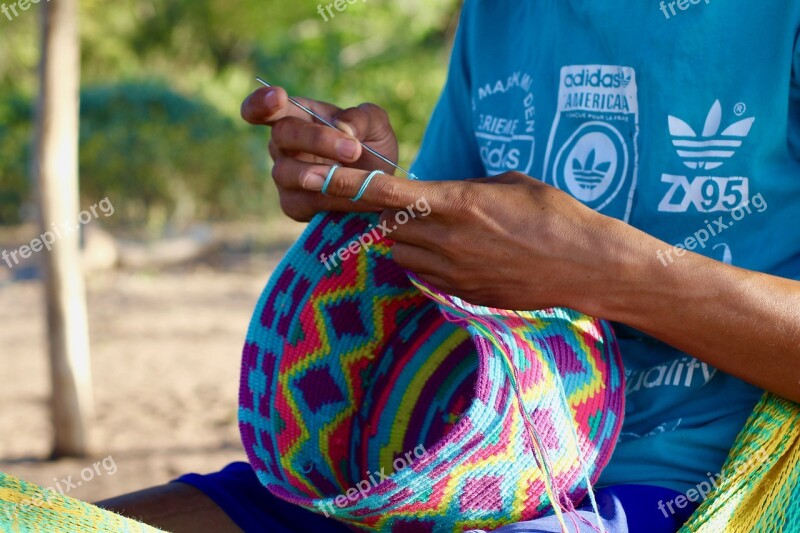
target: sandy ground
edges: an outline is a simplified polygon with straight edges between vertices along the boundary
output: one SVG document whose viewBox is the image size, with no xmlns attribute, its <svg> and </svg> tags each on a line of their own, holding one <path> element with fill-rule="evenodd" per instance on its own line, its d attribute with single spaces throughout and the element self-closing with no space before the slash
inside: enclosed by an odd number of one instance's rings
<svg viewBox="0 0 800 533">
<path fill-rule="evenodd" d="M 96 417 L 93 435 L 97 450 L 95 459 L 47 461 L 52 438 L 48 408 L 49 380 L 42 286 L 37 280 L 0 283 L 0 470 L 46 487 L 71 475 L 73 483 L 80 480 L 82 470 L 109 456 L 86 481 L 71 489 L 68 495 L 91 501 L 169 481 L 184 472 L 211 472 L 243 457 L 236 421 L 240 353 L 252 309 L 271 272 L 285 249 L 285 244 L 255 253 L 240 246 L 236 253 L 217 253 L 215 257 L 195 265 L 157 272 L 110 271 L 88 277 L 88 295 Z"/>
</svg>

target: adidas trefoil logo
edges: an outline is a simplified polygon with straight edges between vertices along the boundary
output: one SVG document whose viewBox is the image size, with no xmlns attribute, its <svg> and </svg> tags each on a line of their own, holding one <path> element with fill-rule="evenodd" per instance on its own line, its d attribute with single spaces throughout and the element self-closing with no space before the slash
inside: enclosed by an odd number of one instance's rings
<svg viewBox="0 0 800 533">
<path fill-rule="evenodd" d="M 720 101 L 716 100 L 708 113 L 702 133 L 699 137 L 689 124 L 678 118 L 670 115 L 668 119 L 670 132 L 673 138 L 673 144 L 686 166 L 692 169 L 700 169 L 711 170 L 722 166 L 726 160 L 734 156 L 749 134 L 755 119 L 754 117 L 741 120 L 729 126 L 719 133 L 722 123 L 722 110 Z"/>
<path fill-rule="evenodd" d="M 596 156 L 596 152 L 593 148 L 587 156 L 583 163 L 577 157 L 572 160 L 572 167 L 575 180 L 580 187 L 585 190 L 590 190 L 596 188 L 605 178 L 611 166 L 611 162 L 603 162 L 595 164 Z"/>
</svg>

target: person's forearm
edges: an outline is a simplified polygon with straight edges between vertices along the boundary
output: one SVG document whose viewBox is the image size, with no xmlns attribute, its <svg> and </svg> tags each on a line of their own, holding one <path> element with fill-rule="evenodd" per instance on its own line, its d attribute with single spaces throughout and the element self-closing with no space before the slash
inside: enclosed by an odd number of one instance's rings
<svg viewBox="0 0 800 533">
<path fill-rule="evenodd" d="M 662 242 L 639 232 L 631 233 L 629 227 L 615 226 L 614 231 L 626 237 L 614 239 L 619 244 L 615 252 L 617 281 L 594 298 L 595 313 L 602 317 L 627 324 L 702 360 L 725 372 L 794 401 L 800 401 L 800 282 L 794 281 L 736 268 L 689 252 L 666 265 L 658 259 L 658 251 L 666 252 L 668 247 Z"/>
</svg>

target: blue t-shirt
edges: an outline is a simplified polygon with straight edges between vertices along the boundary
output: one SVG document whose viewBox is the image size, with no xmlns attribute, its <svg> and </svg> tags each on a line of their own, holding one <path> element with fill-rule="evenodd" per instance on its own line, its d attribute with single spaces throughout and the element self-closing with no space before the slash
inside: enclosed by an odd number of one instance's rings
<svg viewBox="0 0 800 533">
<path fill-rule="evenodd" d="M 429 125 L 414 171 L 423 180 L 454 180 L 518 171 L 566 191 L 596 211 L 622 220 L 666 242 L 743 268 L 800 280 L 800 82 L 795 69 L 800 67 L 800 48 L 796 45 L 800 16 L 800 2 L 783 0 L 704 2 L 642 2 L 638 0 L 466 0 L 453 52 L 447 84 Z M 628 483 L 651 484 L 683 492 L 719 472 L 731 445 L 763 391 L 626 326 L 617 326 L 627 379 L 627 406 L 623 432 L 610 463 L 601 478 L 601 485 Z M 681 257 L 670 246 L 658 258 L 666 269 Z"/>
</svg>

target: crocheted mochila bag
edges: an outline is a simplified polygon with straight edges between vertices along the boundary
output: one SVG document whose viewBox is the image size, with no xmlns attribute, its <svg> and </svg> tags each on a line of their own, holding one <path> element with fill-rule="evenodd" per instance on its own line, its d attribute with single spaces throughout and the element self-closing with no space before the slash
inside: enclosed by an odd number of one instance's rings
<svg viewBox="0 0 800 533">
<path fill-rule="evenodd" d="M 390 258 L 390 242 L 380 238 L 374 214 L 329 214 L 316 217 L 273 274 L 258 303 L 249 328 L 242 362 L 239 421 L 244 447 L 261 482 L 276 496 L 364 531 L 463 531 L 473 528 L 491 529 L 559 510 L 568 511 L 587 494 L 610 457 L 621 427 L 624 408 L 624 381 L 620 357 L 610 325 L 566 308 L 517 313 L 475 306 L 431 289 L 396 266 Z M 350 246 L 351 258 L 320 261 Z"/>
</svg>

